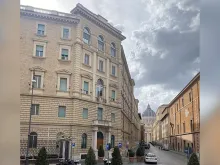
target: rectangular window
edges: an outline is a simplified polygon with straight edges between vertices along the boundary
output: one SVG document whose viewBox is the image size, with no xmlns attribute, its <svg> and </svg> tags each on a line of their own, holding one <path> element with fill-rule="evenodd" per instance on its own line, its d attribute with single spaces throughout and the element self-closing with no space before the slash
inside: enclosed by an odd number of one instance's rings
<svg viewBox="0 0 220 165">
<path fill-rule="evenodd" d="M 68 58 L 69 50 L 67 49 L 62 49 L 61 54 L 61 59 L 64 60 L 68 60 Z"/>
<path fill-rule="evenodd" d="M 111 113 L 111 122 L 115 122 L 115 114 L 113 113 Z"/>
<path fill-rule="evenodd" d="M 65 117 L 66 115 L 66 107 L 64 106 L 59 106 L 58 113 L 58 117 Z"/>
<path fill-rule="evenodd" d="M 89 65 L 89 55 L 85 54 L 84 63 L 84 64 Z"/>
<path fill-rule="evenodd" d="M 32 107 L 31 111 L 31 115 L 39 115 L 39 104 L 32 104 L 32 105 L 31 109 Z"/>
<path fill-rule="evenodd" d="M 179 125 L 177 125 L 177 126 L 178 131 L 177 129 L 178 133 L 179 135 Z"/>
<path fill-rule="evenodd" d="M 102 71 L 103 73 L 103 66 L 104 62 L 101 60 L 99 60 L 99 71 Z"/>
<path fill-rule="evenodd" d="M 45 25 L 43 24 L 38 24 L 37 34 L 40 35 L 45 35 Z"/>
<path fill-rule="evenodd" d="M 89 83 L 85 81 L 84 80 L 84 85 L 83 90 L 85 94 L 88 94 L 89 88 Z"/>
<path fill-rule="evenodd" d="M 113 64 L 112 67 L 112 75 L 114 75 L 115 77 L 116 73 L 116 68 Z"/>
<path fill-rule="evenodd" d="M 88 109 L 87 108 L 83 108 L 83 119 L 88 119 Z"/>
<path fill-rule="evenodd" d="M 182 96 L 182 106 L 184 106 L 184 98 Z"/>
<path fill-rule="evenodd" d="M 69 39 L 69 37 L 70 33 L 69 28 L 63 28 L 63 38 L 65 39 Z"/>
<path fill-rule="evenodd" d="M 177 112 L 178 110 L 178 102 L 177 104 Z"/>
<path fill-rule="evenodd" d="M 44 46 L 40 45 L 36 45 L 36 54 L 34 54 L 38 57 L 43 57 Z"/>
<path fill-rule="evenodd" d="M 190 120 L 190 124 L 191 132 L 195 131 L 193 129 L 193 122 L 194 121 Z"/>
<path fill-rule="evenodd" d="M 189 92 L 189 100 L 191 103 L 192 99 L 192 94 L 193 93 Z"/>
<path fill-rule="evenodd" d="M 60 89 L 58 90 L 63 91 L 67 91 L 67 78 L 60 78 Z"/>
<path fill-rule="evenodd" d="M 41 88 L 41 75 L 34 75 L 34 80 L 35 80 L 37 81 L 33 83 L 35 89 L 36 88 Z"/>
<path fill-rule="evenodd" d="M 112 100 L 112 101 L 116 101 L 115 100 L 116 95 L 114 90 L 112 90 L 112 98 L 111 96 Z"/>
<path fill-rule="evenodd" d="M 98 114 L 97 118 L 98 116 L 98 120 L 102 120 L 103 113 L 103 109 L 102 108 L 98 108 Z"/>
<path fill-rule="evenodd" d="M 186 132 L 185 127 L 185 123 L 183 123 L 183 132 L 185 133 Z"/>
</svg>

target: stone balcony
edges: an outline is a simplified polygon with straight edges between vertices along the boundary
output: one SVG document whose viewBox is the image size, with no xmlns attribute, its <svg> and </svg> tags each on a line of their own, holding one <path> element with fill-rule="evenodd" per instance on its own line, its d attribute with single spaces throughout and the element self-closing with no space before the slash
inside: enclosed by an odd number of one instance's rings
<svg viewBox="0 0 220 165">
<path fill-rule="evenodd" d="M 108 127 L 112 127 L 112 123 L 110 121 L 104 120 L 93 120 L 93 124 L 91 125 L 96 126 Z"/>
</svg>

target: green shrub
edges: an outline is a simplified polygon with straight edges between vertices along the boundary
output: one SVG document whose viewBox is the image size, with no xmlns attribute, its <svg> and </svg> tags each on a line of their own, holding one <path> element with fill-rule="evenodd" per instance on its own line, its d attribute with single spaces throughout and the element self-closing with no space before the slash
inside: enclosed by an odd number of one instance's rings
<svg viewBox="0 0 220 165">
<path fill-rule="evenodd" d="M 49 165 L 47 158 L 47 152 L 45 147 L 42 147 L 39 152 L 37 157 L 35 165 Z"/>
<path fill-rule="evenodd" d="M 120 152 L 118 146 L 114 147 L 114 150 L 112 154 L 112 160 L 111 165 L 122 165 L 123 164 L 121 154 L 120 156 Z"/>
<path fill-rule="evenodd" d="M 134 157 L 135 156 L 135 152 L 131 150 L 129 150 L 129 157 Z"/>
<path fill-rule="evenodd" d="M 197 153 L 193 153 L 190 157 L 188 164 L 189 165 L 200 165 L 198 158 L 196 154 Z"/>
<path fill-rule="evenodd" d="M 96 159 L 95 154 L 92 148 L 90 147 L 87 154 L 85 161 L 85 165 L 96 165 L 97 163 Z"/>
<path fill-rule="evenodd" d="M 102 145 L 100 145 L 98 151 L 98 156 L 100 157 L 104 157 L 104 150 Z"/>
<path fill-rule="evenodd" d="M 136 152 L 136 156 L 141 156 L 139 157 L 144 156 L 144 148 L 143 147 L 139 147 Z"/>
</svg>

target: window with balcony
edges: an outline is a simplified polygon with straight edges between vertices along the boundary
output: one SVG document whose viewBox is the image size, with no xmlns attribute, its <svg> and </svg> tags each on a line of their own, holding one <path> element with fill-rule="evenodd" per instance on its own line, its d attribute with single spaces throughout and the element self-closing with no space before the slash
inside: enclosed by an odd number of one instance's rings
<svg viewBox="0 0 220 165">
<path fill-rule="evenodd" d="M 32 104 L 31 111 L 31 115 L 39 115 L 39 104 Z"/>
<path fill-rule="evenodd" d="M 87 108 L 83 108 L 83 119 L 88 119 L 88 109 Z"/>
<path fill-rule="evenodd" d="M 38 57 L 43 57 L 44 55 L 44 46 L 42 45 L 36 45 L 36 52 L 35 56 Z"/>
<path fill-rule="evenodd" d="M 98 38 L 98 50 L 103 51 L 104 51 L 104 40 L 103 36 L 99 35 Z"/>
<path fill-rule="evenodd" d="M 89 92 L 89 83 L 85 81 L 84 80 L 83 88 L 83 92 L 84 94 L 88 94 Z"/>
<path fill-rule="evenodd" d="M 29 141 L 29 148 L 37 148 L 37 136 L 38 136 L 36 132 L 31 132 L 29 138 L 30 138 Z"/>
<path fill-rule="evenodd" d="M 102 108 L 98 108 L 98 112 L 97 119 L 99 120 L 103 120 L 103 109 Z"/>
<path fill-rule="evenodd" d="M 59 90 L 64 92 L 67 91 L 67 78 L 60 78 L 60 86 Z"/>
<path fill-rule="evenodd" d="M 85 27 L 83 30 L 83 39 L 84 43 L 89 44 L 90 44 L 90 35 L 91 37 L 90 31 L 88 27 Z"/>
<path fill-rule="evenodd" d="M 45 24 L 38 24 L 37 27 L 37 35 L 43 35 L 41 36 L 45 35 Z"/>
<path fill-rule="evenodd" d="M 58 117 L 64 118 L 65 116 L 66 118 L 66 106 L 59 106 L 58 113 Z"/>
<path fill-rule="evenodd" d="M 115 43 L 111 43 L 111 55 L 112 57 L 116 57 L 116 50 Z"/>
<path fill-rule="evenodd" d="M 102 79 L 98 79 L 97 83 L 96 92 L 96 96 L 98 97 L 102 97 L 103 96 L 103 92 L 104 84 Z"/>
</svg>

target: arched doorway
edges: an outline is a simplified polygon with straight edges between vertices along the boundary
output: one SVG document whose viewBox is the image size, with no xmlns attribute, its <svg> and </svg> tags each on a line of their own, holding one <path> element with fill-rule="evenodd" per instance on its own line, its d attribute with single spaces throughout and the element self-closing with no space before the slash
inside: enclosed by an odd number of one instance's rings
<svg viewBox="0 0 220 165">
<path fill-rule="evenodd" d="M 98 133 L 97 131 L 97 150 L 100 146 L 101 144 L 103 147 L 103 142 L 104 138 L 103 133 L 99 131 Z"/>
</svg>

